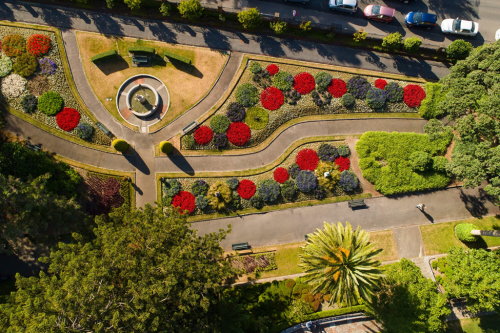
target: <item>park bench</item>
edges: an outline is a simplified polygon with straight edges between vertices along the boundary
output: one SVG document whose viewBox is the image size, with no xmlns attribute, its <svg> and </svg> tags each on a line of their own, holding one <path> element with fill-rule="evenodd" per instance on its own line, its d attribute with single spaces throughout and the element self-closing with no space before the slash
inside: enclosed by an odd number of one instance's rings
<svg viewBox="0 0 500 333">
<path fill-rule="evenodd" d="M 367 206 L 363 199 L 354 199 L 356 200 L 352 200 L 348 201 L 348 206 L 352 209 L 362 208 L 367 207 Z"/>
<path fill-rule="evenodd" d="M 232 250 L 237 251 L 245 250 L 249 250 L 251 248 L 247 241 L 243 243 L 240 243 L 232 244 Z"/>
</svg>

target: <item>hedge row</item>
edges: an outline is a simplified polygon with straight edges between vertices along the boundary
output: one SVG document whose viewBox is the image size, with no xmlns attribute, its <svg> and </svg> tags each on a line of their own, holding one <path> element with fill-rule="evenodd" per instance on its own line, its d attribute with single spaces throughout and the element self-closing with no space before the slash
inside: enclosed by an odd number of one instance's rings
<svg viewBox="0 0 500 333">
<path fill-rule="evenodd" d="M 91 61 L 95 63 L 95 62 L 104 60 L 118 55 L 117 51 L 115 50 L 108 50 L 110 51 L 103 52 L 91 57 Z"/>
</svg>

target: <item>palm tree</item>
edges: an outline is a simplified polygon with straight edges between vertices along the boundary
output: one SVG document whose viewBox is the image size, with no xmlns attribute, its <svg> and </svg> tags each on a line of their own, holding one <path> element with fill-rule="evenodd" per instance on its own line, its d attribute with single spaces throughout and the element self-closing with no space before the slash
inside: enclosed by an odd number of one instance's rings
<svg viewBox="0 0 500 333">
<path fill-rule="evenodd" d="M 360 298 L 368 302 L 372 296 L 373 291 L 382 275 L 379 269 L 380 262 L 373 259 L 381 250 L 374 248 L 369 241 L 369 234 L 358 227 L 355 231 L 350 224 L 346 223 L 345 228 L 340 221 L 337 225 L 324 222 L 324 230 L 319 229 L 308 236 L 307 242 L 300 254 L 300 261 L 299 266 L 305 270 L 305 280 L 313 286 L 313 292 L 331 294 L 330 302 L 341 302 L 354 305 Z"/>
</svg>

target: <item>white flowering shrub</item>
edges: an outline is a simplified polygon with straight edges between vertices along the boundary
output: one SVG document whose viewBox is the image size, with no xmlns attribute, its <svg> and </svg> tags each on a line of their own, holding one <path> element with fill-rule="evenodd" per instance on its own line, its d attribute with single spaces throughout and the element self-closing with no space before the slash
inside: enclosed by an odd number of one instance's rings
<svg viewBox="0 0 500 333">
<path fill-rule="evenodd" d="M 25 92 L 26 88 L 27 80 L 24 78 L 17 74 L 10 74 L 2 79 L 1 84 L 1 90 L 3 95 L 8 98 L 15 98 L 19 96 Z"/>
<path fill-rule="evenodd" d="M 4 55 L 0 55 L 0 77 L 4 77 L 10 73 L 12 69 L 12 65 L 13 65 L 12 61 L 9 56 Z"/>
</svg>

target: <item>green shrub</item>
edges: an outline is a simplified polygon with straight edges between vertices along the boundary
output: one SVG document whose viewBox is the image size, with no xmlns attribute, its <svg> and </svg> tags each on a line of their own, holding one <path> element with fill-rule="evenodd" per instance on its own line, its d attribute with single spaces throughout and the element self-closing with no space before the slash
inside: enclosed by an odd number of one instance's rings
<svg viewBox="0 0 500 333">
<path fill-rule="evenodd" d="M 252 62 L 249 68 L 250 70 L 253 74 L 257 74 L 261 72 L 262 71 L 262 67 L 260 63 L 256 62 Z"/>
<path fill-rule="evenodd" d="M 165 17 L 171 16 L 170 15 L 172 11 L 172 6 L 170 3 L 166 2 L 162 2 L 159 9 L 161 15 Z"/>
<path fill-rule="evenodd" d="M 352 94 L 348 93 L 347 93 L 343 95 L 341 99 L 342 105 L 347 108 L 353 108 L 355 104 L 355 98 Z"/>
<path fill-rule="evenodd" d="M 332 75 L 326 72 L 318 72 L 315 76 L 316 87 L 318 91 L 322 92 L 326 90 L 330 84 L 332 80 Z"/>
<path fill-rule="evenodd" d="M 444 94 L 442 94 L 442 84 L 438 83 L 429 82 L 425 84 L 426 97 L 423 99 L 419 108 L 419 115 L 426 119 L 436 118 L 440 117 L 444 115 L 443 109 L 439 107 L 440 104 L 444 97 Z"/>
<path fill-rule="evenodd" d="M 258 9 L 256 8 L 249 8 L 239 12 L 237 15 L 238 20 L 242 25 L 245 29 L 252 29 L 258 27 L 261 22 L 261 15 Z"/>
<path fill-rule="evenodd" d="M 172 153 L 174 149 L 174 148 L 171 142 L 167 141 L 161 141 L 159 145 L 159 147 L 160 151 L 167 155 Z"/>
<path fill-rule="evenodd" d="M 76 128 L 76 132 L 77 136 L 84 140 L 90 140 L 92 137 L 94 133 L 94 129 L 90 124 L 86 123 L 80 123 Z"/>
<path fill-rule="evenodd" d="M 404 44 L 403 46 L 405 51 L 412 53 L 414 53 L 418 51 L 422 43 L 422 41 L 420 38 L 416 37 L 409 37 L 404 40 Z"/>
<path fill-rule="evenodd" d="M 163 51 L 163 55 L 164 57 L 169 59 L 170 61 L 173 60 L 177 61 L 190 65 L 192 64 L 192 60 L 190 58 L 183 56 L 167 51 Z"/>
<path fill-rule="evenodd" d="M 23 53 L 23 54 L 17 57 L 16 58 L 12 67 L 13 71 L 18 74 L 24 77 L 28 77 L 32 75 L 36 70 L 38 66 L 38 62 L 34 56 L 28 53 Z"/>
<path fill-rule="evenodd" d="M 280 71 L 272 77 L 272 82 L 275 87 L 283 91 L 287 91 L 291 89 L 293 85 L 294 81 L 293 76 L 289 73 L 284 71 Z"/>
<path fill-rule="evenodd" d="M 391 50 L 400 50 L 403 45 L 403 38 L 402 34 L 398 32 L 388 34 L 386 37 L 383 38 L 382 45 L 385 48 Z"/>
<path fill-rule="evenodd" d="M 201 4 L 199 0 L 181 0 L 179 4 L 178 5 L 178 10 L 182 17 L 186 18 L 187 19 L 194 20 L 199 18 L 203 15 L 204 9 Z"/>
<path fill-rule="evenodd" d="M 245 122 L 251 129 L 258 130 L 265 128 L 268 124 L 269 116 L 268 112 L 264 109 L 260 107 L 252 107 L 247 110 L 245 118 Z"/>
<path fill-rule="evenodd" d="M 130 147 L 126 140 L 120 139 L 116 139 L 112 141 L 112 147 L 116 150 L 123 153 L 127 151 Z"/>
<path fill-rule="evenodd" d="M 118 56 L 118 54 L 116 50 L 110 50 L 98 54 L 91 57 L 91 61 L 95 63 L 102 61 L 108 60 L 114 58 Z"/>
<path fill-rule="evenodd" d="M 312 30 L 312 22 L 310 21 L 303 21 L 305 22 L 301 22 L 299 26 L 299 29 L 305 32 Z"/>
<path fill-rule="evenodd" d="M 358 43 L 362 41 L 366 40 L 367 36 L 367 33 L 362 29 L 353 34 L 353 41 L 356 43 Z"/>
<path fill-rule="evenodd" d="M 5 55 L 1 55 L 0 53 L 0 77 L 4 77 L 8 75 L 11 72 L 12 68 L 12 62 L 11 58 Z"/>
<path fill-rule="evenodd" d="M 25 95 L 21 101 L 21 104 L 23 111 L 27 113 L 31 113 L 35 111 L 37 107 L 38 101 L 35 95 L 27 95 L 26 96 Z"/>
<path fill-rule="evenodd" d="M 274 22 L 270 22 L 270 28 L 277 34 L 281 34 L 285 32 L 287 28 L 287 23 L 283 21 L 276 21 Z"/>
<path fill-rule="evenodd" d="M 231 122 L 227 116 L 219 114 L 211 118 L 210 122 L 210 126 L 212 130 L 216 133 L 225 133 L 231 123 Z"/>
<path fill-rule="evenodd" d="M 477 240 L 476 236 L 471 234 L 472 229 L 473 230 L 480 230 L 478 229 L 480 228 L 473 224 L 469 223 L 460 223 L 455 226 L 454 231 L 455 235 L 460 241 L 465 242 L 473 242 Z"/>
<path fill-rule="evenodd" d="M 455 60 L 459 60 L 464 59 L 469 55 L 473 48 L 472 44 L 469 42 L 465 41 L 461 39 L 456 39 L 458 40 L 455 40 L 447 46 L 446 51 L 448 58 Z"/>
<path fill-rule="evenodd" d="M 57 114 L 62 108 L 64 104 L 64 100 L 58 92 L 48 91 L 41 95 L 38 100 L 38 110 L 50 116 Z"/>
<path fill-rule="evenodd" d="M 259 102 L 259 98 L 258 89 L 253 85 L 249 83 L 246 83 L 239 86 L 238 87 L 236 91 L 236 99 L 238 103 L 246 107 L 248 107 L 253 106 Z"/>
<path fill-rule="evenodd" d="M 10 57 L 14 57 L 19 56 L 24 53 L 26 52 L 26 42 L 25 38 L 20 35 L 14 34 L 10 35 L 6 35 L 2 40 L 1 46 L 2 48 L 2 52 L 6 55 Z"/>
<path fill-rule="evenodd" d="M 409 160 L 411 166 L 413 170 L 418 172 L 422 172 L 426 171 L 430 169 L 432 165 L 432 160 L 430 156 L 427 152 L 421 151 L 415 151 L 410 155 Z"/>
</svg>

